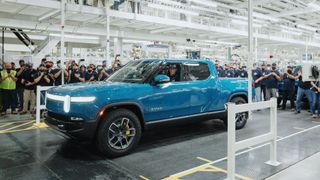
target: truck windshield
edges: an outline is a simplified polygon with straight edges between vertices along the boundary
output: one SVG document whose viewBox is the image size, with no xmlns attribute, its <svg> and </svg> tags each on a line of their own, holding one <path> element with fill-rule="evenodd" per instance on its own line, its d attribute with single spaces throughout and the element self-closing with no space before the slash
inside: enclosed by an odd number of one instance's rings
<svg viewBox="0 0 320 180">
<path fill-rule="evenodd" d="M 120 82 L 139 83 L 144 83 L 151 74 L 158 68 L 161 63 L 161 61 L 132 61 L 112 75 L 107 81 L 116 82 Z"/>
</svg>

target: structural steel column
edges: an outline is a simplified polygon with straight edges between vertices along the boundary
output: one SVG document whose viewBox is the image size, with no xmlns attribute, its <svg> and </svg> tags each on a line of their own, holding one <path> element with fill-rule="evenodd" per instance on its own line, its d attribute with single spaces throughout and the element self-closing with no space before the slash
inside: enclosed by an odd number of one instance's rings
<svg viewBox="0 0 320 180">
<path fill-rule="evenodd" d="M 2 66 L 4 63 L 4 33 L 5 29 L 3 26 L 2 31 Z"/>
<path fill-rule="evenodd" d="M 253 13 L 252 0 L 248 0 L 248 103 L 252 103 L 252 70 L 253 62 L 252 64 L 253 52 L 253 19 L 252 15 Z"/>
<path fill-rule="evenodd" d="M 306 41 L 305 54 L 305 61 L 308 61 L 308 37 L 306 37 Z"/>
<path fill-rule="evenodd" d="M 105 1 L 106 15 L 106 55 L 107 65 L 111 65 L 112 63 L 110 59 L 110 22 L 109 7 L 109 0 L 107 0 Z"/>
<path fill-rule="evenodd" d="M 123 53 L 123 38 L 115 37 L 114 40 L 114 55 L 119 54 L 120 54 L 121 57 Z"/>
<path fill-rule="evenodd" d="M 258 61 L 258 39 L 257 34 L 258 36 L 258 30 L 256 30 L 255 43 L 255 58 L 254 62 L 257 63 Z"/>
<path fill-rule="evenodd" d="M 61 52 L 61 67 L 62 71 L 61 76 L 62 80 L 62 84 L 64 84 L 64 73 L 65 69 L 64 65 L 65 59 L 64 51 L 65 47 L 64 32 L 65 24 L 65 12 L 66 0 L 61 0 L 61 43 L 60 41 L 61 46 L 60 50 Z"/>
</svg>

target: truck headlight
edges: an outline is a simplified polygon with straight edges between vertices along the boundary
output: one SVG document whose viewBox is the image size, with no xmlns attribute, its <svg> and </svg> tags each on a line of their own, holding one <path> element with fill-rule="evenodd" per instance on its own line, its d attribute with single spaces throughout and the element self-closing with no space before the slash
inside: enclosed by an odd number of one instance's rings
<svg viewBox="0 0 320 180">
<path fill-rule="evenodd" d="M 92 102 L 96 100 L 96 97 L 71 97 L 71 102 L 85 103 L 86 102 Z"/>
<path fill-rule="evenodd" d="M 64 102 L 64 107 L 63 105 L 64 109 L 64 110 L 67 114 L 70 110 L 70 107 L 71 97 L 67 95 L 66 97 L 65 95 Z"/>
<path fill-rule="evenodd" d="M 69 95 L 65 96 L 56 95 L 50 94 L 47 93 L 46 96 L 47 99 L 56 100 L 54 101 L 59 101 L 63 102 L 63 108 L 66 113 L 68 113 L 70 110 L 71 103 L 88 103 L 92 102 L 96 100 L 96 97 L 92 96 L 80 97 L 70 97 Z"/>
</svg>

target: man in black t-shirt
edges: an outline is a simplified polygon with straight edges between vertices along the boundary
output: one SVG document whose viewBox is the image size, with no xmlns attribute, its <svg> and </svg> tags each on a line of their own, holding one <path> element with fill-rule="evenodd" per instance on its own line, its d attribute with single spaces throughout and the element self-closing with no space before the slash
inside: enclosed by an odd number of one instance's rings
<svg viewBox="0 0 320 180">
<path fill-rule="evenodd" d="M 107 72 L 106 65 L 102 65 L 102 69 L 100 70 L 98 79 L 99 81 L 103 81 L 109 78 L 110 76 Z"/>
<path fill-rule="evenodd" d="M 92 67 L 91 65 L 87 67 L 87 72 L 86 72 L 84 77 L 85 81 L 85 82 L 89 82 L 96 81 L 98 80 L 98 76 L 96 72 L 93 70 L 93 65 Z"/>
<path fill-rule="evenodd" d="M 260 68 L 256 67 L 256 63 L 255 65 L 254 63 L 252 73 L 252 77 L 254 82 L 253 86 L 254 86 L 255 93 L 254 102 L 260 102 L 261 100 L 261 81 L 257 80 L 262 77 L 262 70 L 261 72 Z"/>
<path fill-rule="evenodd" d="M 300 76 L 299 79 L 299 83 L 296 100 L 296 112 L 294 113 L 299 114 L 301 111 L 301 102 L 304 95 L 308 98 L 309 103 L 310 107 L 310 111 L 313 115 L 315 118 L 315 106 L 316 104 L 314 98 L 315 93 L 310 89 L 312 89 L 312 85 L 311 81 L 302 81 L 302 76 Z"/>
<path fill-rule="evenodd" d="M 277 97 L 278 89 L 278 83 L 281 79 L 281 76 L 279 72 L 276 67 L 276 64 L 274 63 L 272 64 L 272 68 L 263 78 L 265 79 L 266 93 L 266 100 L 270 100 L 273 97 Z"/>
<path fill-rule="evenodd" d="M 35 80 L 36 84 L 36 85 L 45 86 L 53 86 L 54 82 L 54 80 L 47 70 L 47 69 L 44 65 L 40 65 L 39 68 L 39 72 L 37 72 L 37 75 Z"/>
<path fill-rule="evenodd" d="M 25 66 L 25 62 L 24 60 L 20 60 L 19 63 L 20 67 L 16 69 L 17 73 L 17 80 L 16 85 L 18 101 L 18 107 L 20 111 L 23 109 L 24 99 L 23 101 L 24 93 L 24 87 L 22 83 L 21 84 L 23 73 L 24 73 L 26 68 Z"/>
<path fill-rule="evenodd" d="M 81 73 L 79 69 L 77 64 L 73 64 L 72 68 L 73 69 L 69 70 L 69 77 L 68 82 L 70 83 L 74 83 L 83 82 L 79 79 L 85 80 L 82 78 L 84 78 L 83 73 Z"/>
<path fill-rule="evenodd" d="M 247 71 L 246 71 L 244 66 L 242 66 L 239 71 L 236 71 L 235 76 L 235 77 L 246 78 L 248 77 L 248 75 Z"/>
<path fill-rule="evenodd" d="M 25 67 L 25 70 L 23 74 L 22 73 L 22 78 L 21 82 L 24 87 L 24 96 L 23 109 L 21 113 L 22 114 L 24 114 L 28 112 L 33 112 L 35 108 L 36 102 L 36 97 L 35 92 L 36 88 L 36 84 L 35 80 L 37 76 L 37 71 L 33 69 L 31 64 L 27 64 Z M 28 111 L 28 106 L 30 102 L 30 108 Z"/>
<path fill-rule="evenodd" d="M 283 74 L 283 84 L 284 82 L 283 89 L 283 93 L 282 97 L 283 101 L 282 104 L 282 110 L 284 110 L 286 109 L 286 105 L 288 98 L 290 101 L 291 105 L 291 109 L 294 110 L 294 104 L 295 86 L 295 81 L 299 79 L 301 75 L 301 72 L 299 72 L 297 76 L 294 76 L 292 71 L 292 67 L 290 66 L 287 67 L 287 72 Z"/>
<path fill-rule="evenodd" d="M 57 68 L 51 70 L 51 72 L 53 75 L 54 81 L 55 79 L 54 83 L 54 86 L 58 86 L 62 84 L 62 74 L 61 61 L 58 61 L 57 64 Z M 64 78 L 65 82 L 67 82 L 69 78 L 68 77 L 69 75 L 67 69 L 65 69 L 64 74 Z M 69 66 L 69 62 L 67 62 L 66 67 L 68 67 Z M 52 65 L 53 67 L 53 62 Z"/>
</svg>

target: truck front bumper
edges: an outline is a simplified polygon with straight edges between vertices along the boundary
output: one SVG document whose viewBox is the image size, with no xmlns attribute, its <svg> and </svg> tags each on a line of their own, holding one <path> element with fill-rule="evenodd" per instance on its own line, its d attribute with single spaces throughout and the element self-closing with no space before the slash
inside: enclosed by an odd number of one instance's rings
<svg viewBox="0 0 320 180">
<path fill-rule="evenodd" d="M 89 122 L 83 120 L 79 121 L 71 121 L 71 117 L 54 113 L 49 111 L 45 119 L 45 123 L 50 127 L 69 136 L 69 137 L 74 138 L 81 140 L 92 140 L 95 136 L 96 131 L 97 127 L 97 121 Z"/>
</svg>

